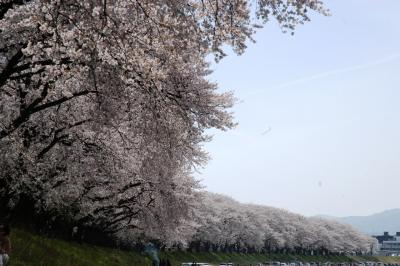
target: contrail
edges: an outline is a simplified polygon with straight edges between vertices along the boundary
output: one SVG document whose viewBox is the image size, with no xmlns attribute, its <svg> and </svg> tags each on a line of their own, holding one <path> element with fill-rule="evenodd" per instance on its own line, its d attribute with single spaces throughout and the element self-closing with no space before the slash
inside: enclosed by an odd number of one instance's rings
<svg viewBox="0 0 400 266">
<path fill-rule="evenodd" d="M 396 53 L 378 60 L 370 62 L 363 64 L 342 68 L 324 72 L 307 77 L 302 78 L 272 86 L 272 88 L 284 88 L 289 87 L 307 82 L 324 78 L 334 75 L 345 73 L 352 72 L 369 68 L 390 62 L 400 58 L 400 53 Z M 253 95 L 258 94 L 264 92 L 264 90 L 256 90 L 245 95 Z"/>
</svg>

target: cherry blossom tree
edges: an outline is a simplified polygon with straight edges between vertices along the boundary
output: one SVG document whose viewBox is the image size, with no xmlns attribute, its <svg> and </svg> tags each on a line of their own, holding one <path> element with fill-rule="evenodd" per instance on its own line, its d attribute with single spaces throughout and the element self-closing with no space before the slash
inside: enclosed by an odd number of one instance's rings
<svg viewBox="0 0 400 266">
<path fill-rule="evenodd" d="M 272 18 L 276 18 L 284 31 L 293 31 L 295 26 L 309 20 L 308 12 L 313 11 L 327 13 L 319 0 L 274 1 L 218 0 L 207 1 L 187 0 L 171 1 L 79 0 L 0 0 L 0 192 L 1 206 L 7 206 L 10 214 L 30 209 L 54 220 L 58 217 L 70 223 L 94 227 L 111 234 L 129 230 L 132 234 L 164 239 L 176 237 L 177 241 L 194 229 L 188 219 L 195 201 L 198 185 L 191 175 L 192 168 L 206 163 L 207 155 L 201 148 L 203 142 L 209 140 L 204 130 L 211 128 L 223 130 L 232 128 L 235 124 L 229 109 L 234 102 L 232 93 L 217 93 L 217 85 L 207 79 L 210 69 L 206 58 L 212 54 L 217 61 L 224 57 L 223 45 L 231 46 L 238 54 L 243 53 L 255 30 Z M 237 239 L 240 246 L 254 235 L 249 234 Z M 186 228 L 182 237 L 175 234 L 177 228 Z M 247 223 L 234 223 L 239 227 Z"/>
<path fill-rule="evenodd" d="M 196 211 L 198 224 L 192 241 L 188 248 L 200 250 L 218 250 L 242 252 L 263 252 L 305 254 L 318 254 L 322 255 L 343 253 L 347 252 L 364 253 L 370 252 L 371 246 L 375 246 L 376 240 L 359 232 L 350 226 L 333 221 L 315 218 L 308 218 L 279 209 L 253 204 L 242 204 L 226 196 L 206 192 L 201 193 L 203 200 L 203 204 L 199 204 Z"/>
</svg>

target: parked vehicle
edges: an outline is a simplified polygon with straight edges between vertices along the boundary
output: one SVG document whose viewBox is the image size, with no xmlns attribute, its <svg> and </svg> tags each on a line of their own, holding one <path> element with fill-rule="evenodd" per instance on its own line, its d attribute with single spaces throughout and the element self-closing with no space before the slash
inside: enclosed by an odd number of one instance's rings
<svg viewBox="0 0 400 266">
<path fill-rule="evenodd" d="M 182 263 L 181 266 L 211 266 L 211 264 L 207 263 L 192 262 L 188 262 L 186 263 Z"/>
</svg>

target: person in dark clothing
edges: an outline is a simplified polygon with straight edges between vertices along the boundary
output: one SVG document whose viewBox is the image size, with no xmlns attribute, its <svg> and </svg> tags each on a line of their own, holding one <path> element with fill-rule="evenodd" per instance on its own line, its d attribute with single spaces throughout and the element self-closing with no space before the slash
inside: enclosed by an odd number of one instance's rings
<svg viewBox="0 0 400 266">
<path fill-rule="evenodd" d="M 11 254 L 11 244 L 9 236 L 10 234 L 10 228 L 8 224 L 2 224 L 4 225 L 0 225 L 0 266 L 5 266 L 9 259 L 9 255 Z"/>
<path fill-rule="evenodd" d="M 153 265 L 154 266 L 160 266 L 160 263 L 158 254 L 158 250 L 156 246 L 153 243 L 149 242 L 145 245 L 145 247 L 144 252 L 149 255 L 152 261 Z"/>
</svg>

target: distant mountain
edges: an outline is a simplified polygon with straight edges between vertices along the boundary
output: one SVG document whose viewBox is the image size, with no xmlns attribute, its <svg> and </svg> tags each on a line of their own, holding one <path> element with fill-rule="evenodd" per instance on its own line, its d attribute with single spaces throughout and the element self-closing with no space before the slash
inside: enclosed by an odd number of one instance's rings
<svg viewBox="0 0 400 266">
<path fill-rule="evenodd" d="M 392 209 L 388 210 L 375 214 L 368 216 L 357 216 L 341 217 L 337 217 L 324 215 L 320 215 L 317 217 L 328 219 L 335 220 L 352 225 L 360 231 L 370 235 L 377 235 L 383 234 L 384 231 L 388 231 L 390 234 L 394 234 L 396 232 L 400 232 L 400 209 Z"/>
</svg>

